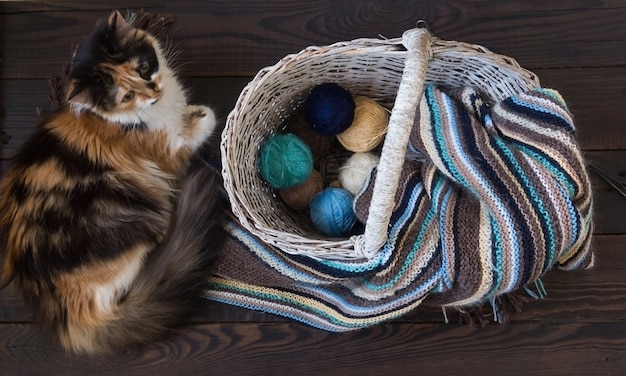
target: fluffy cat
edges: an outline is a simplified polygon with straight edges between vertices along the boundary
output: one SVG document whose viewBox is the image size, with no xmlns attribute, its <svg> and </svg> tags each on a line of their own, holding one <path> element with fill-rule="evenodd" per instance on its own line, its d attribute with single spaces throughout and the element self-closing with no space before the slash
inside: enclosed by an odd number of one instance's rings
<svg viewBox="0 0 626 376">
<path fill-rule="evenodd" d="M 168 63 L 166 54 L 155 37 L 129 23 L 116 11 L 107 20 L 100 22 L 77 48 L 73 57 L 67 83 L 67 104 L 51 113 L 40 125 L 16 156 L 0 184 L 0 226 L 5 234 L 4 258 L 0 278 L 5 284 L 15 280 L 26 301 L 32 304 L 36 320 L 51 331 L 65 349 L 78 353 L 103 353 L 158 339 L 183 321 L 190 313 L 203 286 L 209 264 L 221 239 L 219 181 L 204 168 L 191 168 L 192 156 L 214 131 L 217 119 L 209 107 L 188 105 L 185 92 Z"/>
</svg>

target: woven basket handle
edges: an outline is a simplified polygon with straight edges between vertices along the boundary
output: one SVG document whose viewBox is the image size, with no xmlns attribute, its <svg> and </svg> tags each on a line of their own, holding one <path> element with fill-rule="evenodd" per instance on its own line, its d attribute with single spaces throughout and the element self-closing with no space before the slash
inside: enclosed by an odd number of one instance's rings
<svg viewBox="0 0 626 376">
<path fill-rule="evenodd" d="M 428 66 L 429 54 L 429 49 L 431 41 L 430 34 L 426 28 L 416 28 L 405 31 L 402 37 L 402 42 L 408 51 L 401 81 L 398 90 L 396 100 L 390 118 L 387 132 L 382 150 L 367 220 L 363 238 L 363 255 L 369 258 L 374 256 L 386 242 L 391 214 L 395 204 L 395 197 L 409 139 L 418 105 L 422 95 L 425 77 Z"/>
</svg>

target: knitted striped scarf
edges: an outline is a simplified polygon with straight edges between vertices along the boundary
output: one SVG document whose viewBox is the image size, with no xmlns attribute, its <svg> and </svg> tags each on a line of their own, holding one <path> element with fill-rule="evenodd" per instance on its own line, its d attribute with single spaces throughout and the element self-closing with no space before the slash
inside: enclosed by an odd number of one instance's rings
<svg viewBox="0 0 626 376">
<path fill-rule="evenodd" d="M 424 160 L 407 160 L 403 167 L 390 224 L 388 240 L 375 258 L 367 260 L 335 261 L 290 255 L 262 242 L 247 232 L 232 218 L 226 224 L 229 236 L 224 250 L 218 258 L 206 298 L 288 317 L 328 331 L 343 331 L 361 328 L 398 318 L 423 304 L 459 308 L 478 306 L 509 293 L 532 286 L 550 269 L 574 270 L 592 266 L 593 259 L 589 246 L 592 229 L 592 202 L 590 186 L 571 116 L 563 100 L 555 90 L 536 89 L 490 105 L 474 89 L 464 88 L 446 92 L 435 86 L 426 86 L 412 132 L 409 148 L 422 154 Z M 355 201 L 354 208 L 360 220 L 365 223 L 373 187 L 375 170 Z"/>
</svg>

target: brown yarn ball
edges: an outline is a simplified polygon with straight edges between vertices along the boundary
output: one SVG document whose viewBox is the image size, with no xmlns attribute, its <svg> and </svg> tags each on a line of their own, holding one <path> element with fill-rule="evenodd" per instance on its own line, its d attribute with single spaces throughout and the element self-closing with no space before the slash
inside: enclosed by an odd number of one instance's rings
<svg viewBox="0 0 626 376">
<path fill-rule="evenodd" d="M 356 105 L 354 119 L 350 127 L 336 136 L 339 142 L 348 150 L 354 152 L 365 152 L 370 151 L 377 147 L 385 137 L 389 121 L 389 112 L 383 107 L 369 97 L 362 96 L 354 97 L 355 105 Z"/>
<path fill-rule="evenodd" d="M 313 128 L 308 122 L 304 113 L 302 112 L 297 112 L 289 117 L 285 130 L 286 131 L 294 134 L 300 138 L 309 146 L 314 157 L 315 158 L 329 154 L 333 141 L 333 137 L 320 135 Z"/>
<path fill-rule="evenodd" d="M 344 149 L 339 145 L 329 153 L 319 158 L 315 158 L 314 164 L 314 168 L 321 173 L 325 185 L 327 185 L 336 180 L 338 180 L 338 173 L 340 168 L 350 157 L 353 153 Z"/>
<path fill-rule="evenodd" d="M 309 177 L 304 183 L 291 188 L 279 190 L 279 195 L 288 206 L 297 210 L 303 210 L 307 208 L 312 197 L 323 190 L 324 186 L 322 175 L 316 170 L 313 169 Z"/>
</svg>

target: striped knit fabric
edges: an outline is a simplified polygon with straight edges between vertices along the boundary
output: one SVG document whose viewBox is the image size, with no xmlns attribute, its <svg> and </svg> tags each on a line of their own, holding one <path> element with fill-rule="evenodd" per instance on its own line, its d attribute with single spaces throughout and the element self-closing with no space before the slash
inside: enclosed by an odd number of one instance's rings
<svg viewBox="0 0 626 376">
<path fill-rule="evenodd" d="M 285 254 L 244 231 L 233 218 L 226 226 L 230 235 L 225 250 L 220 256 L 206 298 L 286 316 L 326 330 L 341 331 L 363 328 L 399 317 L 423 304 L 462 308 L 476 306 L 535 283 L 545 273 L 554 267 L 566 270 L 586 268 L 592 264 L 592 255 L 589 249 L 592 207 L 591 190 L 571 117 L 561 97 L 553 90 L 539 89 L 512 97 L 490 107 L 472 88 L 457 89 L 447 93 L 434 86 L 425 89 L 411 137 L 410 147 L 424 155 L 424 161 L 408 161 L 404 164 L 390 225 L 388 240 L 376 257 L 370 260 L 332 261 Z M 366 220 L 375 172 L 355 201 L 355 211 L 362 222 Z"/>
</svg>

